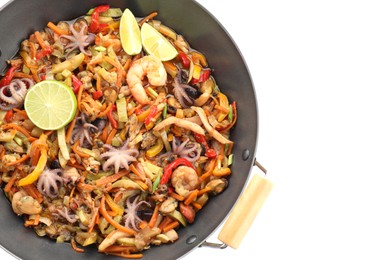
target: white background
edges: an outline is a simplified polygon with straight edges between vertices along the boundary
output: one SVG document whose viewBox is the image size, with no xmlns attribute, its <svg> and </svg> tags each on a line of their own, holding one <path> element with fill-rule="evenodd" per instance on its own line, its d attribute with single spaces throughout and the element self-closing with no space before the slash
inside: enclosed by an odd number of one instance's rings
<svg viewBox="0 0 390 260">
<path fill-rule="evenodd" d="M 213 259 L 263 259 L 267 260 L 294 259 L 306 260 L 319 259 L 390 259 L 390 181 L 390 104 L 389 100 L 390 72 L 390 9 L 387 1 L 367 0 L 288 1 L 284 0 L 261 1 L 245 0 L 197 0 L 221 22 L 237 44 L 250 70 L 257 93 L 260 123 L 258 148 L 256 157 L 268 169 L 269 177 L 276 186 L 238 250 L 229 249 L 221 250 L 199 248 L 182 258 L 186 260 Z M 217 231 L 210 238 L 211 243 L 217 241 Z"/>
</svg>

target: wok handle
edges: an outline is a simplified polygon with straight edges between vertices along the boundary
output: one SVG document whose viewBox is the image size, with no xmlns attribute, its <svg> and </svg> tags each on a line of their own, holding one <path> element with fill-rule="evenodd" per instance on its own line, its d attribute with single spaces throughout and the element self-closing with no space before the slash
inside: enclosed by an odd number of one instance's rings
<svg viewBox="0 0 390 260">
<path fill-rule="evenodd" d="M 233 208 L 218 237 L 218 239 L 232 248 L 237 249 L 253 222 L 273 187 L 273 183 L 265 178 L 255 173 L 247 187 L 239 198 L 236 204 Z"/>
</svg>

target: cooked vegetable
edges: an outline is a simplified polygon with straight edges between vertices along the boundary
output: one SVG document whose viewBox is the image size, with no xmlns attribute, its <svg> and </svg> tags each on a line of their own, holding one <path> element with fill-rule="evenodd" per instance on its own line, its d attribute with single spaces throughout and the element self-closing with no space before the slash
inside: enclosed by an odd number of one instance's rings
<svg viewBox="0 0 390 260">
<path fill-rule="evenodd" d="M 156 12 L 137 20 L 133 25 L 136 30 L 143 25 L 144 50 L 161 55 L 153 56 L 140 51 L 135 55 L 128 55 L 123 49 L 119 22 L 122 16 L 122 10 L 103 5 L 90 10 L 88 14 L 71 21 L 49 22 L 44 30 L 36 31 L 23 41 L 18 55 L 9 61 L 11 66 L 0 81 L 0 161 L 2 188 L 11 202 L 13 211 L 18 215 L 24 215 L 26 227 L 34 228 L 37 234 L 50 237 L 58 242 L 68 242 L 76 252 L 84 252 L 83 247 L 96 244 L 99 252 L 127 258 L 142 258 L 142 251 L 158 245 L 175 242 L 179 237 L 176 231 L 196 221 L 196 216 L 212 197 L 226 190 L 233 160 L 232 148 L 234 143 L 229 139 L 229 131 L 234 125 L 237 119 L 236 103 L 230 101 L 217 85 L 205 56 L 191 47 L 184 38 L 169 27 L 156 20 Z M 24 96 L 38 83 L 46 79 L 53 79 L 64 82 L 66 89 L 76 96 L 75 108 L 76 114 L 69 124 L 57 130 L 45 130 L 34 125 L 32 119 L 40 116 L 40 110 L 33 116 L 26 114 Z M 160 50 L 156 41 L 162 41 L 166 52 Z"/>
</svg>

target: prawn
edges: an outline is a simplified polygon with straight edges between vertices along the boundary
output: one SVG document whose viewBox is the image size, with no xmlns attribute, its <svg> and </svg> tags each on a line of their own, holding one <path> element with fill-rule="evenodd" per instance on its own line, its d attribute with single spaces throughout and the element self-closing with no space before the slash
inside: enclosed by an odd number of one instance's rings
<svg viewBox="0 0 390 260">
<path fill-rule="evenodd" d="M 189 192 L 193 190 L 197 187 L 199 183 L 199 179 L 197 174 L 195 170 L 193 168 L 186 166 L 180 166 L 174 170 L 172 174 L 172 178 L 171 181 L 173 186 L 178 194 L 185 197 L 189 194 Z"/>
<path fill-rule="evenodd" d="M 127 74 L 127 83 L 132 94 L 136 101 L 141 104 L 146 104 L 150 103 L 146 92 L 142 84 L 142 80 L 146 75 L 150 84 L 156 86 L 164 86 L 166 82 L 167 78 L 167 73 L 162 62 L 153 56 L 145 56 L 133 62 Z"/>
</svg>

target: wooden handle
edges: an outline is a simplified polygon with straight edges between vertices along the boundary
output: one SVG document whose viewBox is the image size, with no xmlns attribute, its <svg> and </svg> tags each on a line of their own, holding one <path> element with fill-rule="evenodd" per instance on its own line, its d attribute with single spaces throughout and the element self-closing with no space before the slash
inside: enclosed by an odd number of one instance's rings
<svg viewBox="0 0 390 260">
<path fill-rule="evenodd" d="M 218 239 L 233 248 L 237 249 L 253 222 L 258 213 L 272 189 L 273 183 L 257 174 L 255 174 L 245 190 L 240 197 L 230 214 L 221 231 L 218 236 Z"/>
</svg>

